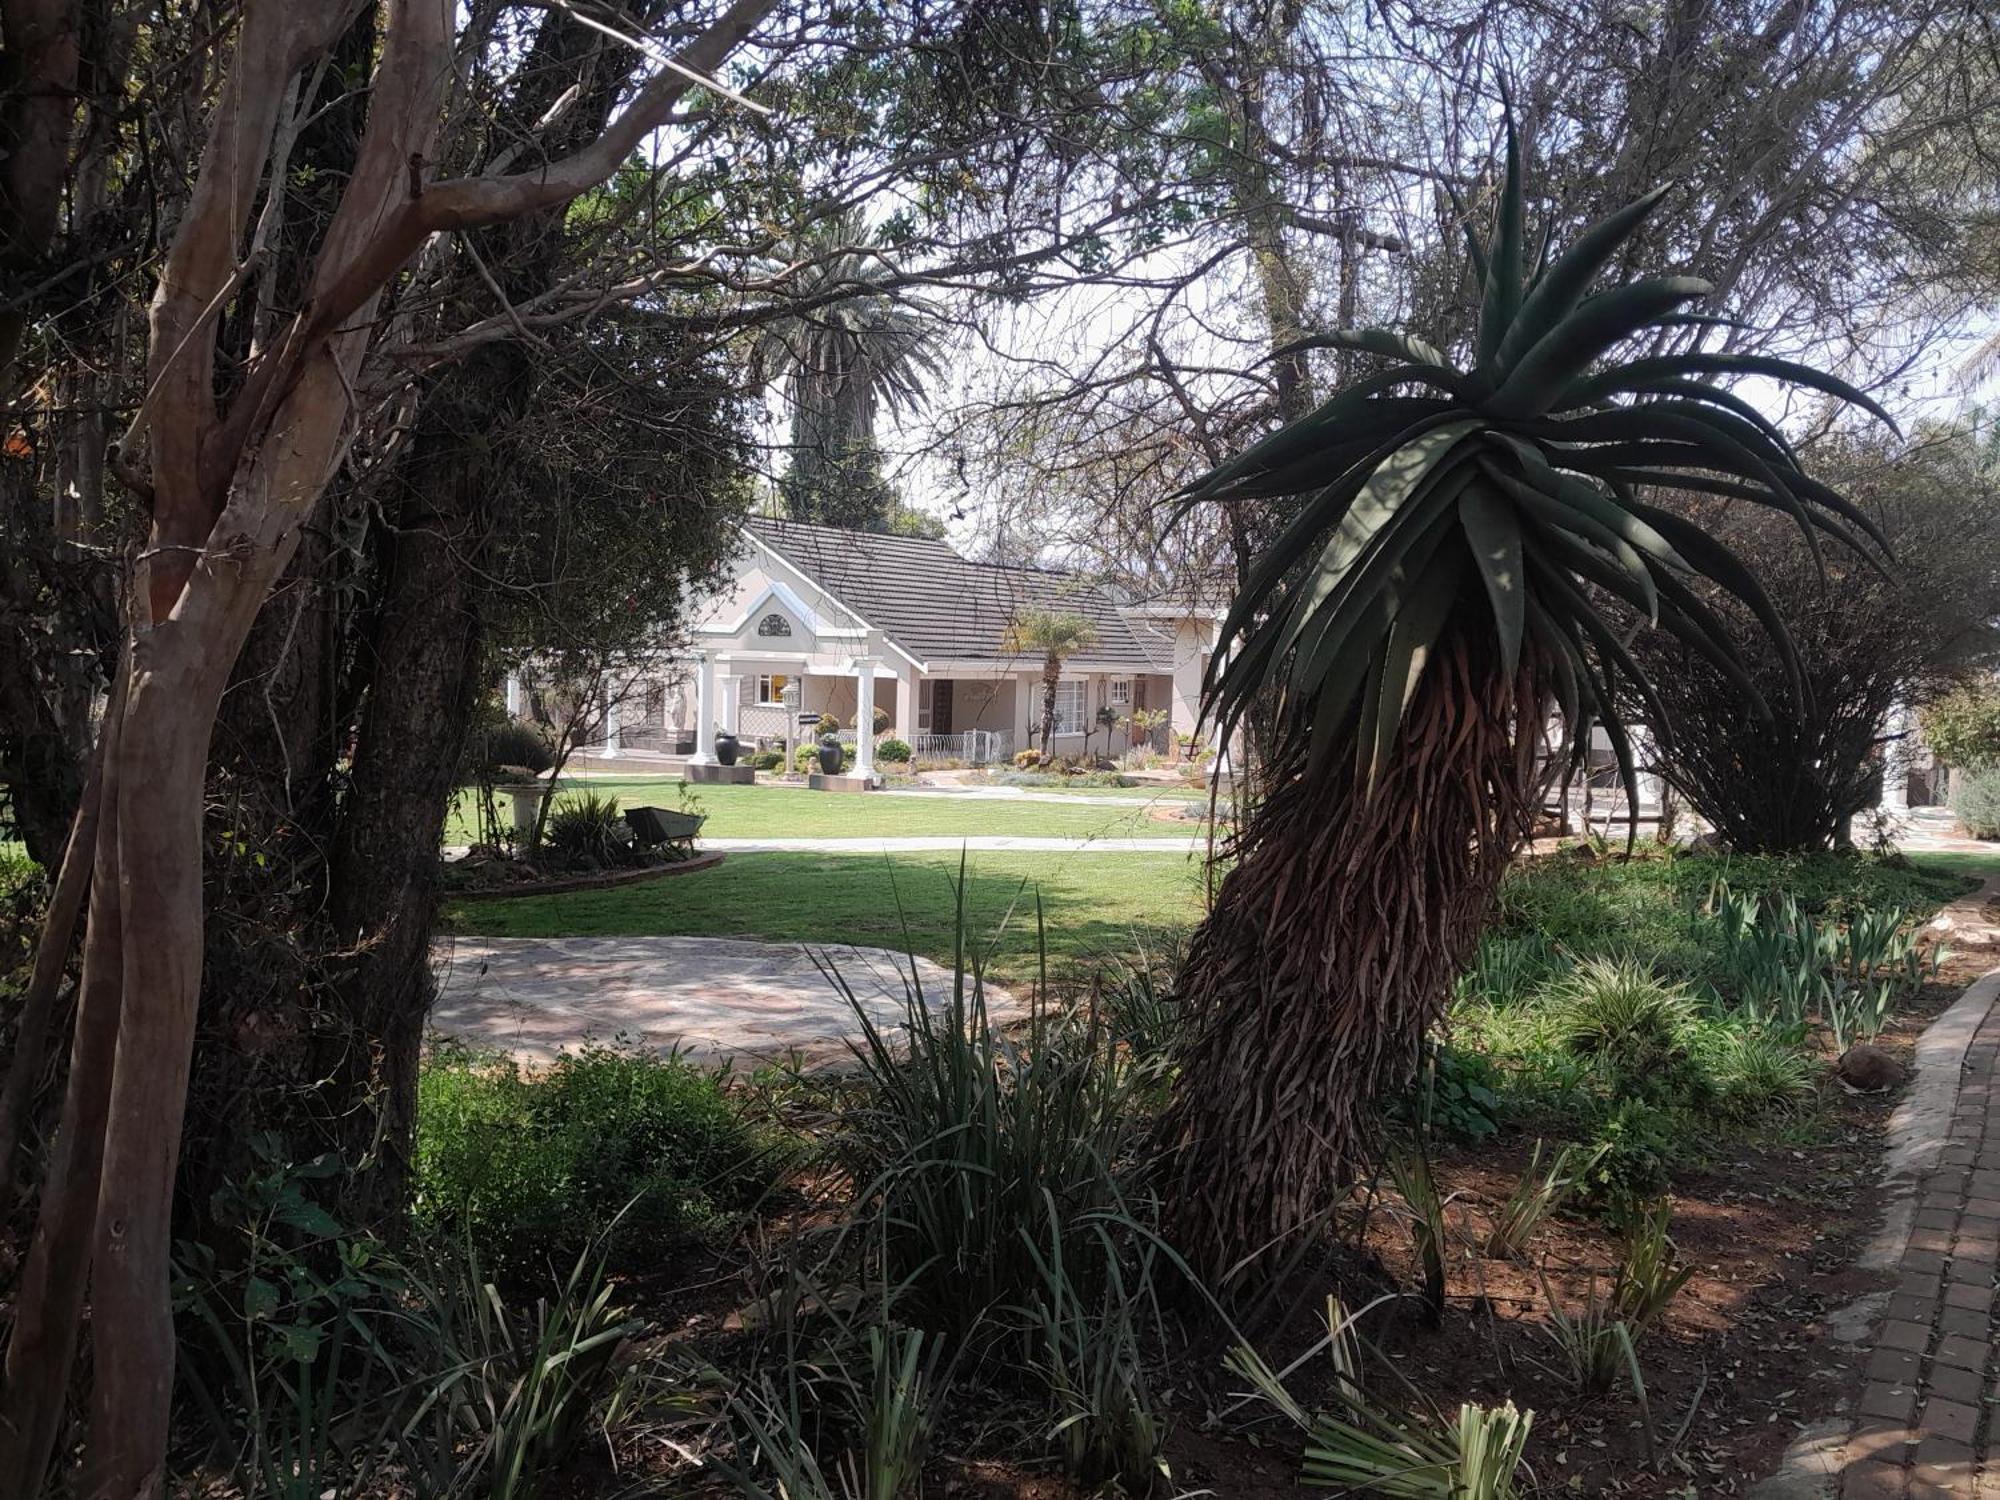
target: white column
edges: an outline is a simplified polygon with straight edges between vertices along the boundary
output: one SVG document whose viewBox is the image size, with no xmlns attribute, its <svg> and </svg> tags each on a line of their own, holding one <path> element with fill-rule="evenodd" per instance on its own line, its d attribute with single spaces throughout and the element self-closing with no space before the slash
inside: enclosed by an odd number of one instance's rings
<svg viewBox="0 0 2000 1500">
<path fill-rule="evenodd" d="M 689 764 L 716 765 L 715 744 L 716 675 L 714 661 L 704 652 L 698 657 L 696 723 L 696 752 L 687 759 Z"/>
<path fill-rule="evenodd" d="M 1633 730 L 1631 737 L 1635 768 L 1635 780 L 1641 807 L 1651 805 L 1657 808 L 1661 800 L 1661 785 L 1659 776 L 1646 768 L 1657 762 L 1657 746 L 1650 729 L 1639 727 Z"/>
<path fill-rule="evenodd" d="M 874 739 L 873 726 L 875 661 L 864 659 L 856 663 L 857 689 L 855 774 L 864 779 L 872 779 L 874 772 Z"/>
<path fill-rule="evenodd" d="M 606 758 L 617 758 L 621 752 L 620 702 L 615 692 L 607 687 L 606 694 L 604 738 L 604 754 Z"/>
<path fill-rule="evenodd" d="M 905 669 L 896 674 L 892 734 L 913 746 L 918 732 L 917 725 L 919 689 L 914 669 Z"/>
<path fill-rule="evenodd" d="M 519 717 L 521 712 L 522 689 L 518 674 L 508 673 L 505 679 L 505 701 L 506 713 L 510 719 Z"/>
<path fill-rule="evenodd" d="M 1880 808 L 1883 812 L 1900 815 L 1908 812 L 1908 784 L 1910 716 L 1906 705 L 1898 704 L 1891 708 L 1885 728 L 1889 737 L 1882 746 L 1882 782 Z"/>
<path fill-rule="evenodd" d="M 741 697 L 739 676 L 735 674 L 718 676 L 717 683 L 721 706 L 722 729 L 733 737 L 739 733 Z"/>
</svg>

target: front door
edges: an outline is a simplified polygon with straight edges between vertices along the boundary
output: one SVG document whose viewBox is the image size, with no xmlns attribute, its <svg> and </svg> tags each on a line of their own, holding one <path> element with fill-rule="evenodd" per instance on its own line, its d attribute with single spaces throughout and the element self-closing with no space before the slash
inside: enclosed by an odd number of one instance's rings
<svg viewBox="0 0 2000 1500">
<path fill-rule="evenodd" d="M 953 718 L 953 679 L 938 679 L 931 682 L 932 700 L 930 729 L 933 734 L 946 735 L 954 733 Z"/>
</svg>

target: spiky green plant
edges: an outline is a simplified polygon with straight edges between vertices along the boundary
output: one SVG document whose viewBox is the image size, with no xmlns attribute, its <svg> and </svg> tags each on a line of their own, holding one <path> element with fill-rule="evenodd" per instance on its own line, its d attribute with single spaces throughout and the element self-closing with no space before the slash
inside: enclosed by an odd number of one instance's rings
<svg viewBox="0 0 2000 1500">
<path fill-rule="evenodd" d="M 1199 480 L 1184 497 L 1188 506 L 1267 503 L 1287 521 L 1253 566 L 1223 626 L 1206 685 L 1206 713 L 1226 732 L 1258 724 L 1265 794 L 1242 824 L 1233 867 L 1192 947 L 1180 989 L 1195 1031 L 1162 1133 L 1175 1154 L 1169 1194 L 1179 1241 L 1214 1279 L 1230 1274 L 1301 1228 L 1370 1141 L 1374 1098 L 1404 1080 L 1466 961 L 1531 810 L 1536 741 L 1551 703 L 1571 730 L 1601 722 L 1633 792 L 1632 746 L 1612 693 L 1613 680 L 1631 681 L 1662 731 L 1669 727 L 1620 636 L 1634 621 L 1667 630 L 1762 703 L 1699 586 L 1711 580 L 1765 623 L 1798 676 L 1782 623 L 1757 578 L 1712 535 L 1647 495 L 1668 488 L 1789 512 L 1807 533 L 1860 548 L 1880 535 L 1856 506 L 1803 472 L 1784 433 L 1716 379 L 1755 375 L 1881 410 L 1846 383 L 1789 361 L 1706 351 L 1708 283 L 1682 275 L 1598 284 L 1669 188 L 1663 186 L 1607 218 L 1529 275 L 1521 162 L 1511 134 L 1490 244 L 1471 248 L 1483 296 L 1475 341 L 1464 363 L 1421 339 L 1381 329 L 1336 331 L 1305 342 L 1374 356 L 1380 367 Z"/>
</svg>

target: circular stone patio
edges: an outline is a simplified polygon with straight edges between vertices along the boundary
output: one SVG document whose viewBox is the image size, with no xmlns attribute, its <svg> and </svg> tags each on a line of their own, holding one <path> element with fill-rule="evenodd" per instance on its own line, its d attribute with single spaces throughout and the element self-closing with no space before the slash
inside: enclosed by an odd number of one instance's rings
<svg viewBox="0 0 2000 1500">
<path fill-rule="evenodd" d="M 890 1028 L 900 1023 L 911 964 L 933 1009 L 950 999 L 950 972 L 933 961 L 870 947 L 805 945 L 732 939 L 658 936 L 536 939 L 463 938 L 441 942 L 432 956 L 440 990 L 429 1020 L 432 1030 L 478 1048 L 508 1052 L 525 1063 L 548 1062 L 564 1049 L 619 1037 L 663 1049 L 675 1046 L 699 1062 L 776 1060 L 796 1053 L 809 1063 L 843 1059 L 860 1026 L 846 998 L 814 961 L 834 967 L 875 1022 Z M 989 1003 L 996 1018 L 1008 1012 L 1009 998 L 989 987 Z"/>
</svg>

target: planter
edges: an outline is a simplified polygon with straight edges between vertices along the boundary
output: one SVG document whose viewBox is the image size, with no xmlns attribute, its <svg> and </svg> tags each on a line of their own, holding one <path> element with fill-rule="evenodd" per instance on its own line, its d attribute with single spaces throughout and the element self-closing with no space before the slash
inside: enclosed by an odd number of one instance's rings
<svg viewBox="0 0 2000 1500">
<path fill-rule="evenodd" d="M 515 833 L 524 837 L 532 832 L 542 803 L 554 789 L 552 783 L 539 781 L 520 783 L 496 783 L 492 789 L 496 795 L 504 795 L 510 798 L 512 806 L 512 825 Z"/>
<path fill-rule="evenodd" d="M 823 774 L 836 775 L 841 772 L 844 760 L 844 749 L 837 740 L 827 740 L 820 743 L 818 750 L 818 759 Z"/>
<path fill-rule="evenodd" d="M 739 741 L 733 734 L 721 733 L 716 736 L 714 744 L 714 752 L 718 764 L 726 767 L 736 765 L 739 754 Z"/>
</svg>

